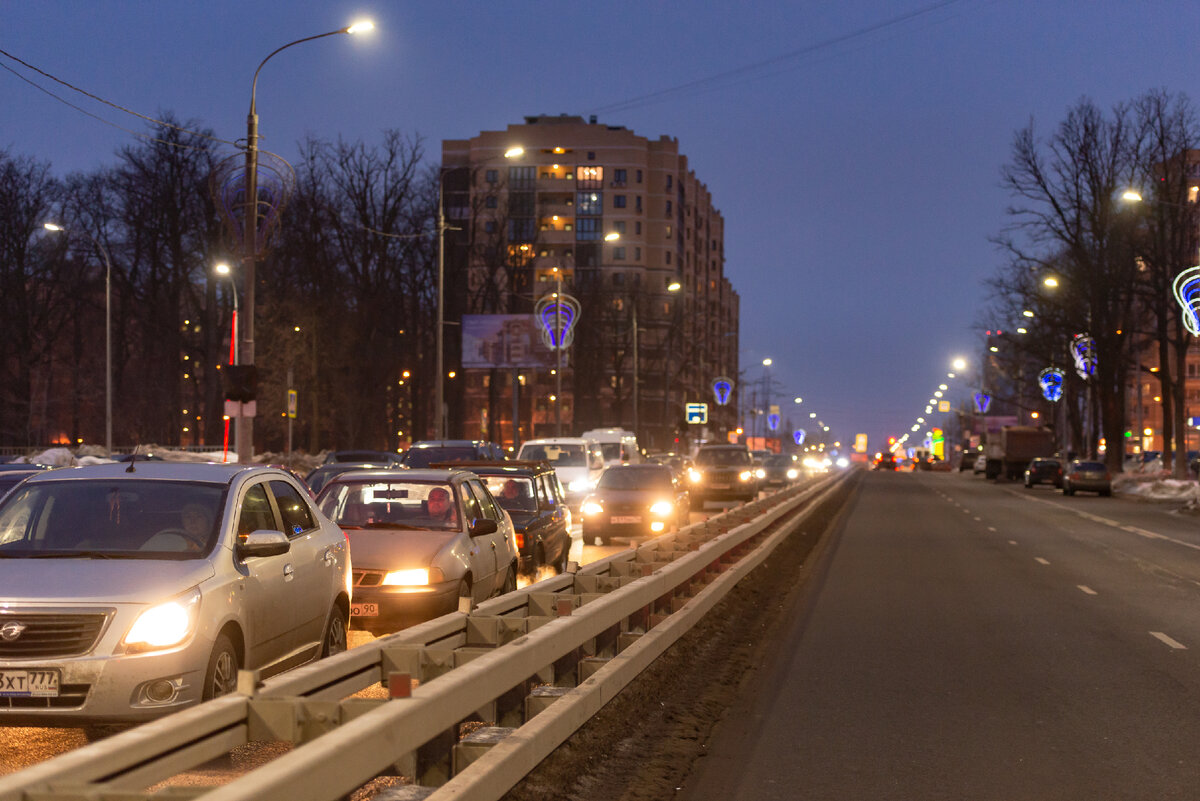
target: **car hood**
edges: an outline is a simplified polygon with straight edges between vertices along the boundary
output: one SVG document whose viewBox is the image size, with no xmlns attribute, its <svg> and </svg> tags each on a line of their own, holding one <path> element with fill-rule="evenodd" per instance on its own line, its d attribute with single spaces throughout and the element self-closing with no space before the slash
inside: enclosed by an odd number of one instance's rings
<svg viewBox="0 0 1200 801">
<path fill-rule="evenodd" d="M 606 490 L 592 494 L 592 499 L 602 503 L 633 504 L 644 504 L 648 506 L 660 500 L 675 501 L 668 491 L 653 492 L 642 490 Z"/>
<path fill-rule="evenodd" d="M 355 568 L 391 569 L 401 566 L 428 566 L 440 552 L 450 547 L 457 538 L 465 536 L 459 532 L 442 532 L 423 530 L 416 531 L 389 529 L 351 529 L 347 531 L 350 539 L 351 557 Z"/>
<path fill-rule="evenodd" d="M 0 559 L 0 585 L 3 589 L 4 601 L 66 601 L 74 603 L 155 603 L 186 591 L 214 575 L 214 568 L 208 560 L 82 559 L 14 559 Z"/>
</svg>

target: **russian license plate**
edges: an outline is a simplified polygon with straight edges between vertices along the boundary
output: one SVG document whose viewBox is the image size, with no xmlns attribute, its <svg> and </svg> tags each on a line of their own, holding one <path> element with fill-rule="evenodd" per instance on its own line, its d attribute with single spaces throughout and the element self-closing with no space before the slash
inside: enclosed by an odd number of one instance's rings
<svg viewBox="0 0 1200 801">
<path fill-rule="evenodd" d="M 611 516 L 611 523 L 616 524 L 637 524 L 642 522 L 642 517 L 639 515 L 627 515 L 623 516 Z"/>
<path fill-rule="evenodd" d="M 710 485 L 712 489 L 720 489 L 722 490 L 730 488 L 730 485 L 726 483 L 714 483 Z"/>
<path fill-rule="evenodd" d="M 374 603 L 356 603 L 351 605 L 351 617 L 373 617 L 379 615 L 379 611 L 378 604 Z"/>
<path fill-rule="evenodd" d="M 15 697 L 57 697 L 59 693 L 59 671 L 50 669 L 35 669 L 15 670 L 0 670 L 0 696 Z"/>
</svg>

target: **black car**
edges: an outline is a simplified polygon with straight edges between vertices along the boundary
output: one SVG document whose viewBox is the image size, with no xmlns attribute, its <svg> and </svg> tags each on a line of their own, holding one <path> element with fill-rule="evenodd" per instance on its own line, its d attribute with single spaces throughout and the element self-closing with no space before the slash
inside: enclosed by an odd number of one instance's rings
<svg viewBox="0 0 1200 801">
<path fill-rule="evenodd" d="M 711 500 L 736 500 L 749 501 L 756 498 L 759 490 L 759 477 L 756 470 L 762 469 L 754 462 L 749 449 L 743 444 L 703 445 L 697 452 L 691 474 L 691 492 L 693 499 L 701 503 Z"/>
<path fill-rule="evenodd" d="M 403 466 L 414 468 L 424 468 L 436 463 L 456 463 L 476 461 L 507 461 L 507 454 L 501 446 L 493 442 L 469 440 L 416 441 L 401 457 L 400 462 Z"/>
<path fill-rule="evenodd" d="M 873 469 L 880 470 L 894 471 L 898 468 L 894 453 L 880 453 L 876 458 Z"/>
<path fill-rule="evenodd" d="M 382 469 L 388 465 L 375 462 L 359 463 L 340 462 L 329 464 L 324 464 L 316 468 L 306 475 L 303 479 L 314 496 L 320 493 L 323 488 L 335 477 L 343 473 L 360 470 L 375 469 Z"/>
<path fill-rule="evenodd" d="M 762 485 L 767 488 L 781 488 L 794 482 L 800 477 L 800 463 L 794 454 L 776 454 L 767 458 L 763 466 L 766 475 L 762 480 Z"/>
<path fill-rule="evenodd" d="M 1063 484 L 1063 465 L 1058 459 L 1048 458 L 1036 458 L 1031 461 L 1024 474 L 1024 483 L 1026 488 L 1031 488 L 1035 485 L 1045 483 L 1050 484 L 1057 488 L 1061 488 Z"/>
<path fill-rule="evenodd" d="M 31 464 L 13 464 L 0 465 L 0 497 L 4 496 L 7 492 L 29 476 L 38 474 L 50 468 L 41 465 Z"/>
<path fill-rule="evenodd" d="M 509 515 L 513 523 L 519 552 L 519 572 L 533 578 L 542 567 L 550 567 L 560 574 L 566 570 L 571 543 L 570 534 L 571 516 L 566 503 L 564 491 L 554 469 L 549 463 L 541 461 L 481 461 L 474 462 L 435 463 L 430 467 L 469 470 L 481 478 L 496 501 Z"/>
<path fill-rule="evenodd" d="M 327 453 L 324 464 L 348 463 L 359 464 L 377 464 L 389 466 L 394 466 L 400 464 L 400 455 L 394 452 L 370 450 L 338 450 Z"/>
<path fill-rule="evenodd" d="M 633 465 L 613 465 L 603 472 L 595 489 L 584 501 L 581 507 L 583 539 L 585 543 L 598 538 L 605 545 L 615 536 L 654 536 L 688 525 L 690 509 L 690 492 L 668 465 L 644 463 Z"/>
</svg>

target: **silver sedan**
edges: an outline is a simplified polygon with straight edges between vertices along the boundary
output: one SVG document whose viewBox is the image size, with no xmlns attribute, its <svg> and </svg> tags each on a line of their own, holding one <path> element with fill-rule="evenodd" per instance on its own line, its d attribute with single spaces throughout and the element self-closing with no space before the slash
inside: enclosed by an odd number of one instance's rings
<svg viewBox="0 0 1200 801">
<path fill-rule="evenodd" d="M 256 668 L 268 675 L 345 648 L 350 598 L 350 563 L 345 535 L 315 509 L 304 487 L 283 470 L 251 466 L 139 462 L 53 470 L 30 478 L 4 498 L 0 514 L 0 725 L 64 725 L 139 722 L 233 690 L 238 668 Z"/>
</svg>

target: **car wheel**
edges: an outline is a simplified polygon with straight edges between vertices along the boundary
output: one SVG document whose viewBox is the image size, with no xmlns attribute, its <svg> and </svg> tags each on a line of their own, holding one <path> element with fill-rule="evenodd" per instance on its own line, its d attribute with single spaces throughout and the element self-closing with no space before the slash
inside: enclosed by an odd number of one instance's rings
<svg viewBox="0 0 1200 801">
<path fill-rule="evenodd" d="M 460 582 L 458 589 L 459 607 L 461 609 L 461 603 L 462 599 L 468 599 L 470 602 L 470 607 L 474 608 L 472 584 L 468 577 L 464 577 Z"/>
<path fill-rule="evenodd" d="M 221 634 L 217 639 L 208 662 L 202 696 L 202 700 L 207 701 L 232 692 L 236 689 L 239 666 L 237 653 L 227 634 Z"/>
<path fill-rule="evenodd" d="M 1025 483 L 1025 487 L 1028 489 L 1032 488 L 1032 486 L 1033 486 L 1031 482 L 1027 480 Z"/>
<path fill-rule="evenodd" d="M 1069 488 L 1064 488 L 1063 490 L 1063 494 L 1067 496 L 1072 496 L 1076 493 L 1073 489 Z"/>
<path fill-rule="evenodd" d="M 569 542 L 562 547 L 559 558 L 553 566 L 556 573 L 560 575 L 566 572 L 569 558 Z"/>
<path fill-rule="evenodd" d="M 499 593 L 502 595 L 517 591 L 517 562 L 510 565 L 503 585 Z"/>
<path fill-rule="evenodd" d="M 324 635 L 321 654 L 322 658 L 347 650 L 347 623 L 346 616 L 339 605 L 335 604 L 332 608 Z"/>
<path fill-rule="evenodd" d="M 1104 497 L 1111 497 L 1112 493 L 1111 489 L 1109 490 L 1105 490 L 1100 492 L 1099 494 Z"/>
</svg>

